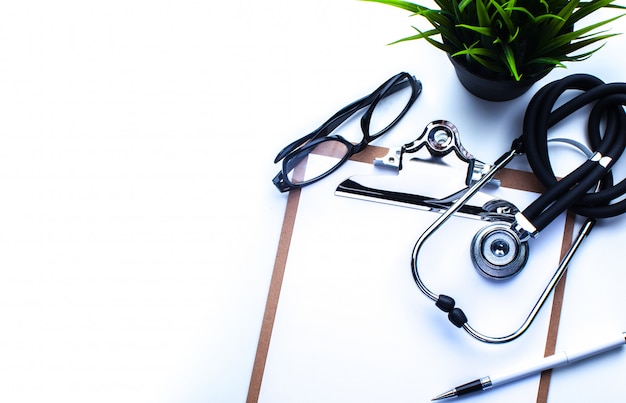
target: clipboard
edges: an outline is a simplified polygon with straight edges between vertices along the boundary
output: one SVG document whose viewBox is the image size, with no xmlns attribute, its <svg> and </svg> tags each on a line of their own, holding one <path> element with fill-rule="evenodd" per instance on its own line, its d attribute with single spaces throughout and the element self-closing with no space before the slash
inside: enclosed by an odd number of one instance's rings
<svg viewBox="0 0 626 403">
<path fill-rule="evenodd" d="M 303 194 L 302 189 L 289 192 L 289 194 L 270 285 L 247 398 L 248 403 L 259 402 L 264 381 L 268 357 L 271 353 L 272 338 L 275 328 L 277 313 L 281 304 L 281 292 L 283 292 L 285 274 L 288 269 L 288 261 L 290 250 L 298 240 L 293 238 L 298 212 Z M 554 354 L 558 333 L 560 316 L 565 292 L 566 272 L 553 292 L 552 298 L 542 309 L 547 317 L 547 330 L 542 340 L 544 356 Z M 541 193 L 544 189 L 532 173 L 504 168 L 497 176 L 501 183 L 501 187 L 526 192 Z M 572 242 L 574 227 L 574 215 L 568 212 L 563 221 L 558 260 L 562 258 Z M 389 151 L 385 148 L 370 145 L 366 150 L 352 157 L 350 161 L 370 165 L 374 159 L 384 156 Z M 548 402 L 551 371 L 545 371 L 540 376 L 536 392 L 536 402 Z M 413 283 L 408 285 L 413 288 L 416 296 L 413 302 L 423 305 L 424 299 Z M 439 328 L 443 326 L 453 327 L 449 323 L 440 326 L 439 323 L 422 323 L 423 325 Z M 381 208 L 405 210 L 405 214 L 411 214 L 412 209 L 404 209 L 397 207 L 385 206 Z M 460 338 L 471 338 L 461 330 L 452 329 L 458 333 Z M 434 306 L 427 306 L 434 316 L 438 313 Z M 332 178 L 340 178 L 340 176 L 332 176 L 323 180 L 333 182 Z M 453 385 L 455 381 L 445 380 L 447 386 Z M 466 368 L 466 380 L 470 379 L 471 375 Z M 421 318 L 420 322 L 428 322 L 431 318 Z M 409 273 L 408 264 L 402 269 Z M 475 347 L 486 349 L 487 345 Z M 414 240 L 420 235 L 416 231 Z M 362 201 L 357 203 L 370 204 Z M 543 289 L 543 284 L 538 288 Z"/>
</svg>

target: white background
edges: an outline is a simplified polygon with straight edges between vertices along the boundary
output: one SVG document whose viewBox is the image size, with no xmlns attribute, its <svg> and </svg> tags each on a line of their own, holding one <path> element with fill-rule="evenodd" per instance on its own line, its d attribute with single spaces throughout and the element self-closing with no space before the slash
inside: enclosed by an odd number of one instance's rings
<svg viewBox="0 0 626 403">
<path fill-rule="evenodd" d="M 461 88 L 445 55 L 419 42 L 386 47 L 386 43 L 412 33 L 410 25 L 419 23 L 400 10 L 349 0 L 289 1 L 97 1 L 1 1 L 0 6 L 0 402 L 62 401 L 67 402 L 241 402 L 245 399 L 286 200 L 270 183 L 278 168 L 271 161 L 284 145 L 310 131 L 339 108 L 370 91 L 394 73 L 408 70 L 423 82 L 424 93 L 399 127 L 377 143 L 391 147 L 414 139 L 428 121 L 443 118 L 453 121 L 460 129 L 465 147 L 484 161 L 494 161 L 518 134 L 524 109 L 535 88 L 516 101 L 498 104 L 477 100 Z M 607 81 L 624 81 L 624 35 L 613 39 L 589 60 L 552 73 L 542 83 L 576 72 L 590 72 Z M 626 19 L 612 25 L 615 32 L 626 32 Z M 612 228 L 614 246 L 625 234 Z M 609 248 L 606 259 L 617 258 Z"/>
</svg>

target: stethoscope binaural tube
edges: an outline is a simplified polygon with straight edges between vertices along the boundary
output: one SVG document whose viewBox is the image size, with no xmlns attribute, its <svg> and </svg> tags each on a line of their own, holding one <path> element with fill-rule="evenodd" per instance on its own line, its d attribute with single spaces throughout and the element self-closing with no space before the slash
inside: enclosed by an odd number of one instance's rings
<svg viewBox="0 0 626 403">
<path fill-rule="evenodd" d="M 626 105 L 626 83 L 616 83 L 606 84 L 597 78 L 589 75 L 573 75 L 547 85 L 534 96 L 527 109 L 524 119 L 522 140 L 523 150 L 534 173 L 547 190 L 522 213 L 540 231 L 565 210 L 569 209 L 582 216 L 593 218 L 606 218 L 615 216 L 626 212 L 626 202 L 622 201 L 611 204 L 612 201 L 626 193 L 626 179 L 613 186 L 610 169 L 626 148 L 626 115 L 621 105 Z M 595 154 L 574 171 L 561 180 L 557 179 L 552 169 L 548 155 L 547 136 L 548 129 L 581 108 L 596 101 L 589 115 L 587 131 L 588 140 Z M 568 90 L 582 90 L 582 93 L 556 109 L 552 109 L 560 96 Z M 588 193 L 602 179 L 605 184 L 598 192 Z M 601 133 L 601 121 L 604 115 L 606 123 L 605 133 Z"/>
<path fill-rule="evenodd" d="M 565 271 L 570 261 L 584 239 L 590 232 L 597 218 L 607 218 L 626 212 L 626 200 L 612 202 L 626 193 L 626 179 L 614 185 L 612 181 L 611 169 L 626 147 L 626 115 L 621 105 L 626 105 L 626 83 L 605 84 L 597 78 L 589 75 L 573 75 L 546 85 L 534 95 L 526 111 L 522 136 L 514 141 L 510 150 L 494 163 L 493 168 L 471 187 L 419 237 L 413 249 L 411 263 L 413 277 L 419 289 L 443 311 L 447 313 L 451 322 L 478 340 L 489 343 L 503 343 L 516 339 L 526 331 Z M 525 242 L 542 230 L 559 215 L 568 209 L 587 218 L 570 248 L 559 265 L 552 278 L 520 327 L 512 333 L 502 336 L 490 336 L 482 334 L 471 326 L 463 310 L 455 306 L 455 300 L 450 296 L 433 292 L 422 281 L 418 267 L 418 256 L 425 241 L 506 165 L 516 156 L 525 153 L 533 171 L 547 190 L 522 212 L 518 213 L 510 230 L 518 234 L 520 242 Z M 594 151 L 589 159 L 562 180 L 557 179 L 551 167 L 548 152 L 548 129 L 579 109 L 594 102 L 588 122 L 588 139 Z M 561 95 L 570 90 L 577 90 L 582 92 L 558 108 L 553 109 Z M 605 128 L 602 133 L 600 122 L 604 119 Z M 587 193 L 594 188 L 595 192 Z"/>
</svg>

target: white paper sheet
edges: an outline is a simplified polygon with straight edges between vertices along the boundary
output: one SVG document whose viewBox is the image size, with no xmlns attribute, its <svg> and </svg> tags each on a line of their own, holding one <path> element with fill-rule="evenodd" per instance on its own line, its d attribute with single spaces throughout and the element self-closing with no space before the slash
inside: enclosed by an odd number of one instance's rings
<svg viewBox="0 0 626 403">
<path fill-rule="evenodd" d="M 480 343 L 447 321 L 446 315 L 418 290 L 411 275 L 410 258 L 413 246 L 419 235 L 437 217 L 434 213 L 334 196 L 334 189 L 347 175 L 380 173 L 372 165 L 350 161 L 336 173 L 302 190 L 259 397 L 259 402 L 425 402 L 450 388 L 498 370 L 517 366 L 544 356 L 551 302 L 551 297 L 528 332 L 519 339 L 502 345 Z M 435 292 L 451 295 L 467 315 L 471 324 L 480 331 L 492 335 L 507 334 L 518 328 L 557 267 L 565 218 L 558 218 L 541 236 L 541 242 L 531 241 L 529 262 L 525 270 L 511 280 L 496 283 L 479 276 L 469 260 L 469 243 L 475 231 L 487 224 L 478 220 L 454 217 L 427 242 L 419 261 L 425 283 Z M 496 402 L 527 402 L 536 400 L 539 375 L 471 397 L 466 401 Z M 500 188 L 496 193 L 523 209 L 537 194 Z M 311 156 L 308 163 L 315 164 L 324 156 Z"/>
</svg>

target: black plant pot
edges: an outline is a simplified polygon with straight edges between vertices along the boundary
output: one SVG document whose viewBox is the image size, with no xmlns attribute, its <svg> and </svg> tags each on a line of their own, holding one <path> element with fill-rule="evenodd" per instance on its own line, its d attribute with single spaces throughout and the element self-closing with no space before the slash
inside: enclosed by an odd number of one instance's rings
<svg viewBox="0 0 626 403">
<path fill-rule="evenodd" d="M 547 75 L 550 71 L 546 71 L 517 81 L 513 79 L 500 79 L 496 78 L 492 79 L 479 75 L 471 71 L 463 64 L 449 56 L 451 62 L 455 69 L 456 75 L 463 86 L 471 93 L 480 98 L 491 101 L 507 101 L 519 97 L 529 90 L 535 83 Z"/>
</svg>

